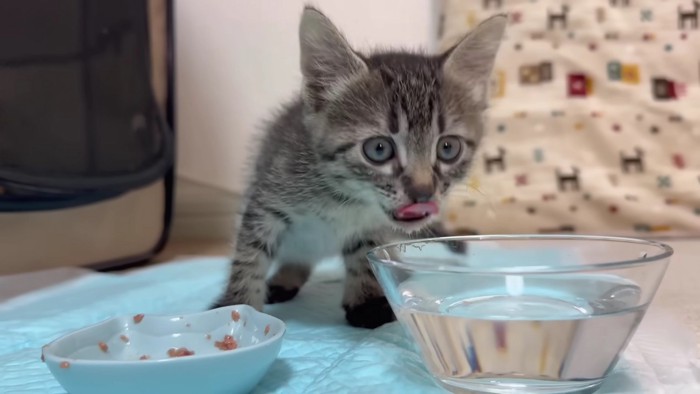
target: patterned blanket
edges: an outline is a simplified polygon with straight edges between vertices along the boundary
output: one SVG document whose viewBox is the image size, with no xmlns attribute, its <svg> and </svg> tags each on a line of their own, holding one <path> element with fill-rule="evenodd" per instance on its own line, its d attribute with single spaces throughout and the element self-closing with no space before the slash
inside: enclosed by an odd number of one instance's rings
<svg viewBox="0 0 700 394">
<path fill-rule="evenodd" d="M 443 48 L 449 48 L 481 20 L 496 13 L 508 12 L 510 25 L 495 68 L 491 89 L 493 99 L 490 114 L 489 137 L 476 158 L 476 167 L 470 183 L 456 192 L 447 214 L 447 221 L 452 228 L 464 233 L 547 233 L 551 232 L 598 233 L 655 237 L 700 234 L 700 2 L 689 0 L 472 0 L 446 0 L 443 8 L 441 42 Z"/>
</svg>

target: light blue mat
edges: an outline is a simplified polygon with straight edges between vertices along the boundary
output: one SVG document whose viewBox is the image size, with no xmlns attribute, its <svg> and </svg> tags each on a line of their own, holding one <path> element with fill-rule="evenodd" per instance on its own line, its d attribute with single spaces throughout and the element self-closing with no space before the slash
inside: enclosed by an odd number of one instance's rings
<svg viewBox="0 0 700 394">
<path fill-rule="evenodd" d="M 166 264 L 124 275 L 96 274 L 24 296 L 0 305 L 0 393 L 65 393 L 39 359 L 42 345 L 65 333 L 114 316 L 141 313 L 176 314 L 202 310 L 212 302 L 223 285 L 228 263 L 222 258 L 193 258 L 176 263 Z M 435 385 L 398 325 L 393 323 L 374 330 L 353 329 L 345 324 L 340 302 L 342 287 L 337 269 L 327 269 L 315 277 L 293 302 L 267 307 L 266 312 L 281 318 L 289 325 L 280 356 L 255 393 L 355 393 L 359 387 L 365 393 L 445 393 Z M 641 332 L 629 348 L 626 356 L 599 393 L 619 394 L 700 392 L 684 344 L 659 342 L 658 335 Z M 660 356 L 659 348 L 664 350 L 659 366 L 648 360 Z M 645 335 L 658 342 L 650 347 Z"/>
</svg>

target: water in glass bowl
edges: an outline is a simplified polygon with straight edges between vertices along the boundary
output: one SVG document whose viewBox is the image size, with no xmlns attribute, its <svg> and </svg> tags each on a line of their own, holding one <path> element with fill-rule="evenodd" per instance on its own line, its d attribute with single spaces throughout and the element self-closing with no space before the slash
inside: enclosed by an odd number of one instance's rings
<svg viewBox="0 0 700 394">
<path fill-rule="evenodd" d="M 641 289 L 630 282 L 611 275 L 592 275 L 561 278 L 504 276 L 492 278 L 473 278 L 465 283 L 464 276 L 452 284 L 441 276 L 440 284 L 429 275 L 414 277 L 402 283 L 399 289 L 402 302 L 395 306 L 398 318 L 416 342 L 427 367 L 441 384 L 452 391 L 492 393 L 583 393 L 595 391 L 615 362 L 641 320 L 647 305 L 639 305 Z M 470 290 L 453 293 L 455 288 Z"/>
</svg>

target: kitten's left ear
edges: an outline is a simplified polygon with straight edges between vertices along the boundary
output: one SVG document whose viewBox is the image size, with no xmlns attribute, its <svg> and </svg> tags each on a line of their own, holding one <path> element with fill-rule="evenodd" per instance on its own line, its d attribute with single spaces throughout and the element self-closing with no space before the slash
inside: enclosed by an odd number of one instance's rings
<svg viewBox="0 0 700 394">
<path fill-rule="evenodd" d="M 317 109 L 327 100 L 331 97 L 336 89 L 342 88 L 342 83 L 354 75 L 367 70 L 367 65 L 352 49 L 343 35 L 323 13 L 311 7 L 305 7 L 299 28 L 300 51 L 301 57 L 301 69 L 304 79 L 305 91 L 304 97 L 308 104 Z"/>
<path fill-rule="evenodd" d="M 496 15 L 482 22 L 474 29 L 453 48 L 446 53 L 443 68 L 444 74 L 474 92 L 475 96 L 485 96 L 485 91 L 488 84 L 495 60 L 507 23 L 507 15 Z"/>
</svg>

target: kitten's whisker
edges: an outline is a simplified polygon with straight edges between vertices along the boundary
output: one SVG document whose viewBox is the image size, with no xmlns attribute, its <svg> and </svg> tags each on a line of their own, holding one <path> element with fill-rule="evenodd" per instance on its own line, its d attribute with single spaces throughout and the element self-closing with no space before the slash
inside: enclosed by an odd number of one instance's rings
<svg viewBox="0 0 700 394">
<path fill-rule="evenodd" d="M 488 214 L 492 216 L 496 216 L 497 214 L 495 206 L 492 199 L 478 187 L 471 184 L 470 185 L 469 183 L 468 188 L 473 190 L 475 191 L 484 197 L 486 202 L 488 206 L 487 213 Z"/>
</svg>

